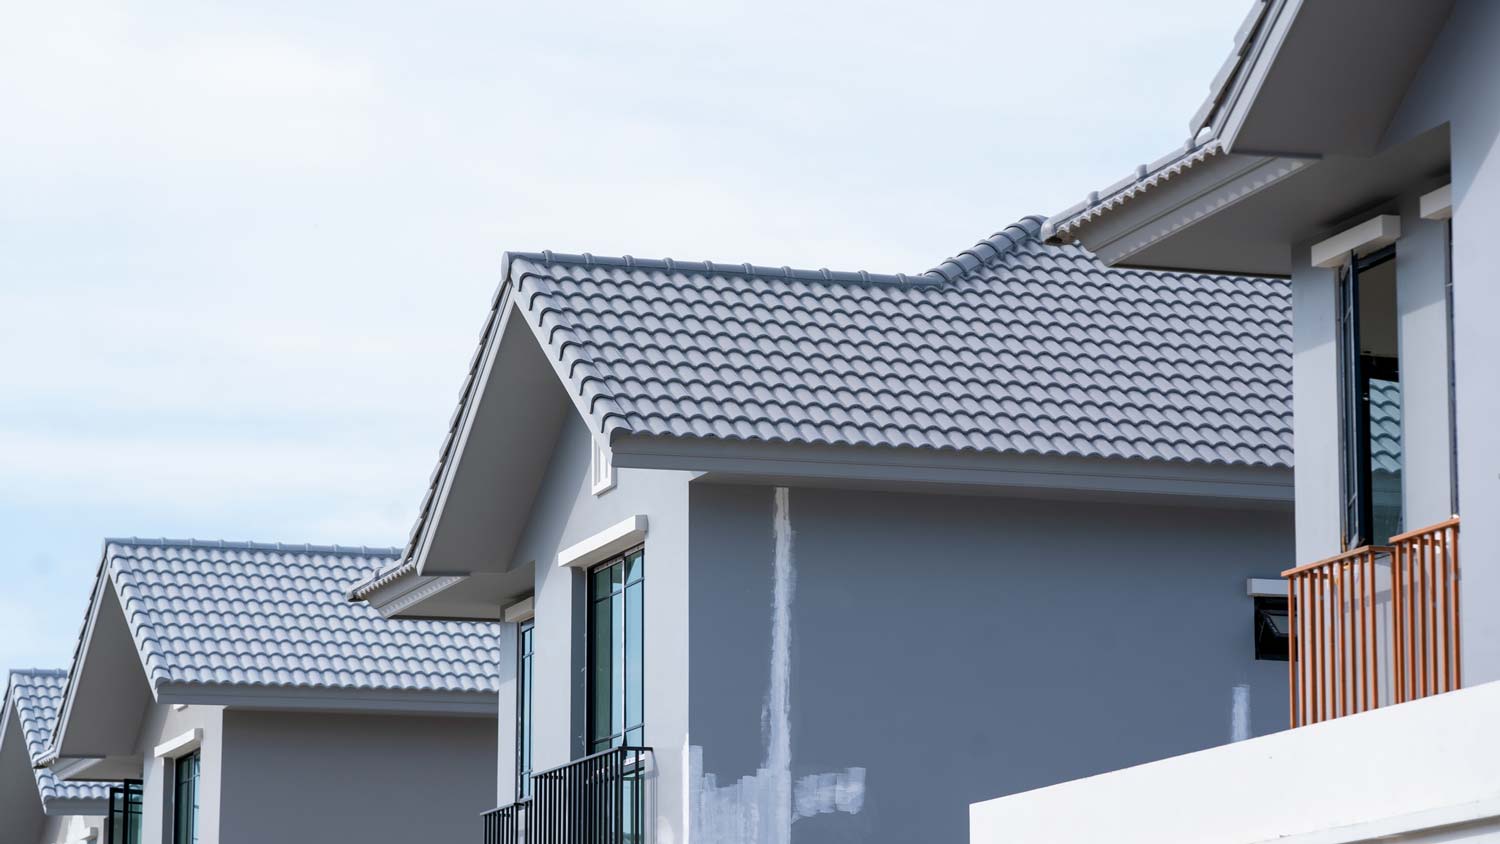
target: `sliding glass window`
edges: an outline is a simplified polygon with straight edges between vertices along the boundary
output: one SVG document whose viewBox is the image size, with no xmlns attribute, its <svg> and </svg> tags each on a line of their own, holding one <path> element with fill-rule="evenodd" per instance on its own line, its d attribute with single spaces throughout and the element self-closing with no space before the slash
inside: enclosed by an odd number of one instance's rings
<svg viewBox="0 0 1500 844">
<path fill-rule="evenodd" d="M 196 751 L 190 754 L 180 757 L 175 762 L 175 784 L 174 801 L 173 844 L 199 844 L 199 791 L 200 753 Z"/>
<path fill-rule="evenodd" d="M 592 569 L 589 574 L 588 595 L 588 752 L 593 753 L 619 746 L 640 746 L 643 741 L 643 620 L 644 558 L 643 549 L 637 548 Z"/>
<path fill-rule="evenodd" d="M 533 719 L 532 714 L 533 684 L 533 659 L 534 627 L 532 622 L 521 624 L 518 634 L 518 658 L 517 667 L 518 689 L 517 712 L 517 800 L 525 799 L 531 796 L 532 750 Z"/>
</svg>

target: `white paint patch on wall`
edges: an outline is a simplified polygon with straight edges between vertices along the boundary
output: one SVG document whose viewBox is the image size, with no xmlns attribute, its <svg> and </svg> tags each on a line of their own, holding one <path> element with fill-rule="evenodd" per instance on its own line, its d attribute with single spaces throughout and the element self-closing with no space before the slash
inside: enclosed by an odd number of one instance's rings
<svg viewBox="0 0 1500 844">
<path fill-rule="evenodd" d="M 1248 684 L 1237 684 L 1232 690 L 1231 723 L 1231 742 L 1238 742 L 1251 738 L 1250 719 L 1250 688 Z"/>
<path fill-rule="evenodd" d="M 799 818 L 835 812 L 855 814 L 863 808 L 866 770 L 859 766 L 841 772 L 807 775 L 793 783 L 791 772 L 792 754 L 790 688 L 791 610 L 795 589 L 795 574 L 789 488 L 779 487 L 775 490 L 772 524 L 773 534 L 773 576 L 769 689 L 761 719 L 766 745 L 764 761 L 754 774 L 720 787 L 716 774 L 703 772 L 703 747 L 688 745 L 686 762 L 690 791 L 687 805 L 691 814 L 688 841 L 703 844 L 790 844 L 792 824 Z"/>
</svg>

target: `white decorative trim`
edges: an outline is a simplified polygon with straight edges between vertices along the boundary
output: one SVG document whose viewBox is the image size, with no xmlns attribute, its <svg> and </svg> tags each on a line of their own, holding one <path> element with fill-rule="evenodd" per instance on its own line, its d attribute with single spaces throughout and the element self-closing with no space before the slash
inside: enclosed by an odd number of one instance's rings
<svg viewBox="0 0 1500 844">
<path fill-rule="evenodd" d="M 591 469 L 590 474 L 592 485 L 592 493 L 597 496 L 609 491 L 615 487 L 615 474 L 612 455 L 608 445 L 595 438 L 591 438 Z"/>
<path fill-rule="evenodd" d="M 1395 242 L 1400 237 L 1401 231 L 1400 217 L 1396 215 L 1380 215 L 1313 245 L 1311 249 L 1311 263 L 1317 267 L 1331 269 L 1342 265 L 1351 253 L 1357 255 L 1368 253 Z"/>
<path fill-rule="evenodd" d="M 203 728 L 193 728 L 193 729 L 156 746 L 153 752 L 155 758 L 174 758 L 185 755 L 200 747 L 203 739 Z"/>
<path fill-rule="evenodd" d="M 508 623 L 521 623 L 532 620 L 534 616 L 534 595 L 505 607 L 503 614 L 503 620 Z"/>
<path fill-rule="evenodd" d="M 558 567 L 586 567 L 644 542 L 647 531 L 647 516 L 635 515 L 562 550 L 558 555 Z"/>
<path fill-rule="evenodd" d="M 189 706 L 189 704 L 183 703 L 172 704 L 172 709 L 175 711 L 181 711 L 186 710 Z"/>
<path fill-rule="evenodd" d="M 1419 197 L 1419 211 L 1421 218 L 1438 221 L 1451 219 L 1452 213 L 1452 187 L 1450 183 Z"/>
<path fill-rule="evenodd" d="M 1247 595 L 1254 597 L 1287 597 L 1288 591 L 1286 580 L 1272 578 L 1247 578 L 1246 583 Z"/>
<path fill-rule="evenodd" d="M 424 582 L 422 576 L 416 575 L 418 585 L 398 597 L 379 605 L 377 608 L 387 619 L 428 598 L 464 580 L 462 576 L 435 576 Z"/>
</svg>

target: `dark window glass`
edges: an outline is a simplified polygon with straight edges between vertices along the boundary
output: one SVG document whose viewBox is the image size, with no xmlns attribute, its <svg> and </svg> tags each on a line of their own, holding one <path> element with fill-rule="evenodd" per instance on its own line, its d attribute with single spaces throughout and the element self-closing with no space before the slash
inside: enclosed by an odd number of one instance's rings
<svg viewBox="0 0 1500 844">
<path fill-rule="evenodd" d="M 533 624 L 527 623 L 520 628 L 518 638 L 518 696 L 517 707 L 518 717 L 517 740 L 517 799 L 524 799 L 531 794 L 532 750 L 533 646 L 534 639 Z"/>
<path fill-rule="evenodd" d="M 1388 542 L 1389 537 L 1402 531 L 1401 489 L 1403 456 L 1401 452 L 1402 427 L 1396 297 L 1396 266 L 1393 247 L 1349 262 L 1338 275 L 1339 312 L 1340 404 L 1344 544 L 1347 549 Z"/>
<path fill-rule="evenodd" d="M 175 786 L 173 840 L 174 844 L 197 844 L 199 840 L 199 814 L 198 789 L 200 762 L 200 754 L 196 751 L 175 760 Z"/>
<path fill-rule="evenodd" d="M 637 549 L 594 568 L 590 573 L 588 677 L 589 687 L 589 754 L 624 744 L 639 745 L 643 742 L 643 617 L 644 557 L 642 549 Z"/>
<path fill-rule="evenodd" d="M 105 841 L 109 844 L 141 844 L 142 796 L 142 784 L 138 781 L 126 781 L 110 788 L 108 794 L 108 814 L 106 818 Z"/>
<path fill-rule="evenodd" d="M 1287 661 L 1289 657 L 1289 634 L 1288 599 L 1283 597 L 1259 596 L 1254 599 L 1255 617 L 1255 658 L 1259 660 L 1270 660 Z"/>
</svg>

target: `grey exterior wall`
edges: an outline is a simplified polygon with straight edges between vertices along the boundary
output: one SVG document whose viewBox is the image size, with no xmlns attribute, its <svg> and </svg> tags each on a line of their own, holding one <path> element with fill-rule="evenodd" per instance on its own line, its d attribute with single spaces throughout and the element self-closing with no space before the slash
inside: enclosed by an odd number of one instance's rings
<svg viewBox="0 0 1500 844">
<path fill-rule="evenodd" d="M 688 473 L 618 468 L 615 487 L 600 495 L 593 494 L 590 475 L 590 433 L 577 414 L 568 414 L 512 565 L 535 565 L 534 674 L 534 771 L 561 765 L 581 755 L 584 747 L 584 573 L 575 569 L 557 567 L 558 552 L 630 517 L 647 515 L 648 533 L 645 544 L 644 635 L 644 727 L 646 744 L 654 748 L 658 775 L 655 785 L 659 842 L 682 841 L 682 753 L 688 730 Z M 502 705 L 497 803 L 504 806 L 514 800 L 515 742 L 514 708 Z M 502 701 L 515 700 L 513 667 L 503 673 Z M 514 644 L 506 651 L 514 662 Z"/>
<path fill-rule="evenodd" d="M 181 710 L 165 704 L 149 703 L 138 735 L 136 752 L 143 759 L 142 782 L 143 797 L 142 844 L 171 844 L 174 759 L 155 758 L 154 750 L 159 745 L 195 729 L 202 729 L 199 791 L 200 809 L 200 844 L 220 844 L 222 776 L 224 758 L 223 733 L 223 708 L 215 706 L 189 706 Z"/>
<path fill-rule="evenodd" d="M 1242 695 L 1242 730 L 1257 735 L 1286 727 L 1286 663 L 1253 660 L 1252 607 L 1244 579 L 1275 576 L 1292 555 L 1292 515 L 1286 511 L 1209 509 L 1124 502 L 1070 502 L 796 488 L 789 495 L 794 589 L 790 613 L 790 779 L 864 768 L 863 805 L 802 818 L 790 827 L 796 842 L 963 841 L 972 802 L 1224 743 L 1235 733 L 1235 696 Z M 689 783 L 697 790 L 728 787 L 766 765 L 768 753 L 763 727 L 771 668 L 773 489 L 697 483 L 691 493 L 691 741 L 716 783 Z M 737 840 L 724 835 L 701 840 L 785 841 L 763 829 Z M 767 777 L 739 792 L 749 800 Z"/>
<path fill-rule="evenodd" d="M 1462 529 L 1465 684 L 1500 679 L 1500 614 L 1492 610 L 1500 601 L 1500 452 L 1500 439 L 1494 435 L 1500 414 L 1500 379 L 1494 359 L 1494 319 L 1500 311 L 1500 293 L 1493 261 L 1495 233 L 1500 230 L 1500 100 L 1495 91 L 1500 76 L 1500 5 L 1486 0 L 1458 0 L 1448 23 L 1415 80 L 1389 132 L 1393 141 L 1447 121 L 1450 125 L 1453 198 L 1453 260 L 1455 373 L 1457 396 L 1460 513 L 1466 516 Z"/>
<path fill-rule="evenodd" d="M 480 813 L 493 808 L 495 724 L 490 718 L 425 717 L 227 710 L 223 716 L 222 783 L 218 841 L 222 844 L 326 844 L 333 841 L 404 843 L 433 841 L 478 842 L 481 837 Z"/>
<path fill-rule="evenodd" d="M 1484 0 L 1458 0 L 1444 29 L 1412 83 L 1386 134 L 1385 146 L 1397 145 L 1446 123 L 1451 143 L 1453 332 L 1459 489 L 1458 512 L 1462 514 L 1463 614 L 1465 685 L 1500 679 L 1500 615 L 1490 610 L 1500 601 L 1500 452 L 1494 432 L 1500 415 L 1500 373 L 1495 362 L 1493 319 L 1500 310 L 1500 285 L 1496 285 L 1492 246 L 1500 224 L 1500 109 L 1494 82 L 1500 78 L 1500 5 Z M 1402 237 L 1398 243 L 1398 300 L 1405 436 L 1404 490 L 1407 528 L 1414 529 L 1440 521 L 1453 513 L 1450 494 L 1447 329 L 1443 290 L 1449 257 L 1447 224 L 1419 219 L 1416 198 L 1451 178 L 1439 173 L 1431 180 L 1314 234 L 1294 245 L 1295 422 L 1297 507 L 1297 563 L 1309 562 L 1341 551 L 1333 272 L 1308 266 L 1308 247 L 1314 242 L 1380 212 L 1402 216 Z"/>
</svg>

